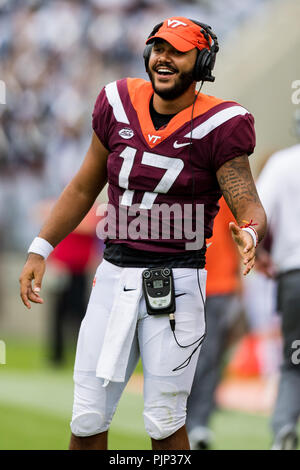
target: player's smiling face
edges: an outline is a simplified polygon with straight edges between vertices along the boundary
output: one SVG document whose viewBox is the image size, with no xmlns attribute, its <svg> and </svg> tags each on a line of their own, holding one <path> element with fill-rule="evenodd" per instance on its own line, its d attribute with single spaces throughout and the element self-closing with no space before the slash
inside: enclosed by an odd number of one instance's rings
<svg viewBox="0 0 300 470">
<path fill-rule="evenodd" d="M 155 92 L 164 99 L 171 100 L 181 96 L 194 82 L 193 75 L 193 71 L 197 55 L 197 51 L 195 48 L 187 52 L 182 52 L 176 49 L 169 43 L 163 40 L 157 40 L 153 46 L 149 60 L 148 73 Z"/>
</svg>

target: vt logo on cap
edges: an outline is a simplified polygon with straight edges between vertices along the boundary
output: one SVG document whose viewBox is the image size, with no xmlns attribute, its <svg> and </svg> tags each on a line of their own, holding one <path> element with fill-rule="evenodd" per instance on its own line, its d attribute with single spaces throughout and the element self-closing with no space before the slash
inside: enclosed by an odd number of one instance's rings
<svg viewBox="0 0 300 470">
<path fill-rule="evenodd" d="M 210 49 L 208 42 L 204 36 L 200 27 L 191 20 L 183 17 L 174 17 L 165 20 L 161 26 L 155 34 L 147 39 L 146 44 L 152 43 L 156 39 L 160 38 L 168 42 L 176 49 L 182 52 L 186 52 L 195 48 L 201 50 L 205 48 Z"/>
<path fill-rule="evenodd" d="M 166 20 L 168 21 L 168 26 L 173 28 L 177 28 L 176 27 L 181 25 L 184 26 L 188 26 L 187 24 L 181 21 L 173 19 L 173 20 L 171 19 Z"/>
</svg>

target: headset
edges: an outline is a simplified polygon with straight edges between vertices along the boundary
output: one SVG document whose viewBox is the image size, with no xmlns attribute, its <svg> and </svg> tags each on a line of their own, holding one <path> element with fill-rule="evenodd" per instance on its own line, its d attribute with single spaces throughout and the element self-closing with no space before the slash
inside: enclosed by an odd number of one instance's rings
<svg viewBox="0 0 300 470">
<path fill-rule="evenodd" d="M 201 28 L 201 32 L 204 36 L 208 43 L 210 49 L 204 48 L 198 51 L 197 56 L 193 72 L 193 76 L 195 81 L 207 81 L 212 82 L 216 79 L 212 75 L 212 71 L 215 65 L 216 55 L 219 50 L 218 40 L 216 35 L 212 30 L 210 26 L 204 23 L 201 23 L 195 20 L 189 20 Z M 145 48 L 143 54 L 143 59 L 144 57 L 146 71 L 148 72 L 148 68 L 149 60 L 153 44 L 148 44 Z M 163 21 L 154 27 L 152 31 L 148 37 L 149 38 L 156 34 L 160 28 L 163 24 Z M 212 40 L 213 44 L 210 43 L 210 39 Z"/>
</svg>

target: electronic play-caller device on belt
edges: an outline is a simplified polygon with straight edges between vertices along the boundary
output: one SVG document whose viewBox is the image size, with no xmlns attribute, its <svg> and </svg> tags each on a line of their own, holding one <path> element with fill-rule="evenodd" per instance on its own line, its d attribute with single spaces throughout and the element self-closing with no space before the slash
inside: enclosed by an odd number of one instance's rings
<svg viewBox="0 0 300 470">
<path fill-rule="evenodd" d="M 146 302 L 147 310 L 148 314 L 152 315 L 159 314 L 171 314 L 175 312 L 175 296 L 173 275 L 171 268 L 149 268 L 143 271 L 142 276 L 143 286 L 143 290 Z"/>
</svg>

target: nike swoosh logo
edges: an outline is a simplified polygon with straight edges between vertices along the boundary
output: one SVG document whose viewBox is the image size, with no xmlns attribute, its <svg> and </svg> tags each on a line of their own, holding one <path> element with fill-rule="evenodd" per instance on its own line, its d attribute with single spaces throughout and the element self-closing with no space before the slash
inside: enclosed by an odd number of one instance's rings
<svg viewBox="0 0 300 470">
<path fill-rule="evenodd" d="M 176 298 L 181 296 L 186 295 L 186 293 L 183 293 L 175 295 Z"/>
<path fill-rule="evenodd" d="M 182 143 L 182 144 L 177 143 L 177 141 L 175 141 L 173 145 L 174 148 L 180 148 L 187 145 L 190 145 L 190 142 L 186 143 Z"/>
<path fill-rule="evenodd" d="M 129 291 L 133 291 L 137 289 L 127 289 L 125 286 L 123 290 L 126 292 Z"/>
</svg>

